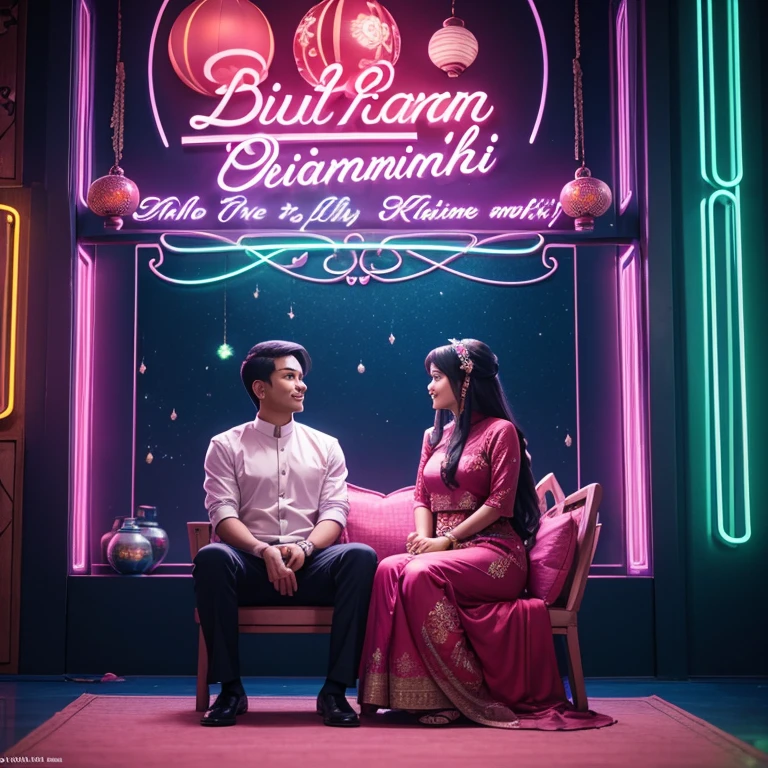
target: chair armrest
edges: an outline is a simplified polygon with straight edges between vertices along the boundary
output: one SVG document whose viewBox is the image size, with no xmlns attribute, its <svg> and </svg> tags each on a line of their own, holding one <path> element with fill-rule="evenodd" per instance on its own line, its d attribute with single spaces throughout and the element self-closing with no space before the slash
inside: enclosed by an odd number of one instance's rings
<svg viewBox="0 0 768 768">
<path fill-rule="evenodd" d="M 212 527 L 210 522 L 206 521 L 204 522 L 187 522 L 187 528 L 189 541 L 191 561 L 193 561 L 199 550 L 211 542 L 212 534 Z"/>
<path fill-rule="evenodd" d="M 565 499 L 565 495 L 554 474 L 548 472 L 536 485 L 536 490 L 539 501 L 540 509 L 543 514 L 549 507 L 546 498 L 546 493 L 551 493 L 556 505 Z"/>
</svg>

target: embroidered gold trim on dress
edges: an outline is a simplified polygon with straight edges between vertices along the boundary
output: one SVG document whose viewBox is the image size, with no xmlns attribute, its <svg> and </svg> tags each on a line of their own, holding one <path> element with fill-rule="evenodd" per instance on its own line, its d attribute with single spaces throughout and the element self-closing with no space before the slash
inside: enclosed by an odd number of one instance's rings
<svg viewBox="0 0 768 768">
<path fill-rule="evenodd" d="M 389 683 L 390 687 L 390 697 L 386 706 L 393 709 L 410 710 L 423 710 L 449 708 L 452 703 L 430 677 L 426 675 L 418 677 L 402 678 L 391 674 Z"/>
<path fill-rule="evenodd" d="M 451 501 L 451 494 L 431 494 L 430 498 L 431 502 L 431 510 L 434 512 L 439 512 L 449 510 L 453 508 Z"/>
<path fill-rule="evenodd" d="M 425 671 L 422 665 L 418 661 L 411 658 L 409 654 L 406 652 L 396 660 L 395 665 L 396 675 L 399 677 L 414 677 L 418 674 L 424 674 Z"/>
<path fill-rule="evenodd" d="M 512 558 L 508 556 L 504 556 L 492 562 L 488 567 L 487 573 L 494 579 L 501 579 L 505 576 L 511 562 Z"/>
<path fill-rule="evenodd" d="M 360 697 L 360 702 L 366 704 L 373 704 L 382 707 L 389 707 L 389 675 L 385 673 L 375 673 L 366 675 Z"/>
<path fill-rule="evenodd" d="M 451 654 L 451 661 L 458 667 L 463 669 L 479 678 L 479 670 L 476 657 L 473 651 L 468 648 L 466 642 L 465 638 L 460 638 L 457 642 Z M 478 688 L 481 682 L 478 678 Z"/>
<path fill-rule="evenodd" d="M 444 644 L 447 640 L 450 633 L 459 630 L 461 626 L 459 620 L 457 608 L 444 596 L 429 613 L 425 623 L 425 627 L 431 639 L 438 644 Z"/>
<path fill-rule="evenodd" d="M 377 648 L 370 657 L 369 661 L 366 663 L 365 668 L 367 672 L 378 672 L 382 671 L 383 665 L 383 655 L 380 648 Z"/>
<path fill-rule="evenodd" d="M 470 472 L 481 471 L 489 467 L 489 463 L 484 453 L 478 453 L 468 457 L 465 466 L 466 471 Z"/>
</svg>

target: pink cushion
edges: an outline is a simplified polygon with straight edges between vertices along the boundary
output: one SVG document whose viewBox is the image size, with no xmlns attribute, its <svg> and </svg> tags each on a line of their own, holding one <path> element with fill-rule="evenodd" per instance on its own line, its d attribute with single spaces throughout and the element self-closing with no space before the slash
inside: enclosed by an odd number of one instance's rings
<svg viewBox="0 0 768 768">
<path fill-rule="evenodd" d="M 348 484 L 350 511 L 346 527 L 341 540 L 367 544 L 376 551 L 380 561 L 389 555 L 404 553 L 407 535 L 414 530 L 413 508 L 414 504 L 414 486 L 407 487 L 386 495 L 378 492 Z"/>
<path fill-rule="evenodd" d="M 528 591 L 531 596 L 541 599 L 548 605 L 554 604 L 560 596 L 573 564 L 577 541 L 578 525 L 572 514 L 566 513 L 552 516 L 543 516 L 535 544 L 529 555 Z"/>
</svg>

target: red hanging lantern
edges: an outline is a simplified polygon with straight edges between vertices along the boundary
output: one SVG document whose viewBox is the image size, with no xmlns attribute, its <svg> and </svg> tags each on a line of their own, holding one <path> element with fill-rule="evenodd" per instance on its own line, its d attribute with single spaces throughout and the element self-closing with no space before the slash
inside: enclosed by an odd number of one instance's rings
<svg viewBox="0 0 768 768">
<path fill-rule="evenodd" d="M 606 213 L 612 204 L 612 194 L 609 186 L 599 179 L 592 177 L 589 169 L 583 166 L 575 173 L 575 180 L 568 182 L 563 188 L 560 195 L 560 202 L 564 212 L 569 216 L 575 219 L 575 230 L 580 231 L 594 231 L 594 219 Z"/>
<path fill-rule="evenodd" d="M 87 203 L 90 210 L 106 219 L 104 223 L 105 228 L 120 230 L 123 225 L 123 216 L 128 216 L 135 212 L 140 202 L 140 197 L 137 185 L 125 176 L 123 170 L 118 166 L 113 166 L 110 170 L 108 175 L 101 177 L 92 183 L 87 194 Z"/>
<path fill-rule="evenodd" d="M 306 14 L 300 23 L 295 34 L 293 50 L 298 69 L 303 78 L 313 87 L 318 86 L 323 71 L 330 64 L 337 63 L 343 66 L 343 75 L 336 91 L 345 90 L 365 68 L 382 60 L 394 65 L 399 58 L 401 46 L 400 32 L 394 19 L 387 9 L 376 0 L 323 0 Z"/>
<path fill-rule="evenodd" d="M 180 13 L 173 25 L 168 40 L 169 58 L 176 73 L 186 86 L 204 95 L 215 96 L 224 92 L 238 71 L 246 67 L 257 71 L 260 83 L 265 81 L 274 56 L 275 45 L 272 29 L 264 13 L 249 0 L 197 0 Z"/>
<path fill-rule="evenodd" d="M 575 219 L 575 230 L 589 232 L 594 230 L 594 219 L 606 213 L 612 204 L 612 194 L 608 184 L 592 176 L 585 163 L 584 114 L 582 75 L 580 60 L 581 45 L 580 36 L 579 0 L 575 0 L 574 20 L 575 42 L 575 56 L 573 60 L 575 127 L 575 160 L 581 159 L 581 167 L 576 171 L 575 180 L 568 182 L 563 188 L 560 195 L 560 202 L 564 212 Z"/>
<path fill-rule="evenodd" d="M 87 195 L 87 206 L 97 215 L 105 217 L 104 228 L 119 230 L 123 227 L 123 216 L 129 216 L 135 212 L 140 202 L 140 195 L 137 185 L 125 176 L 119 164 L 122 157 L 124 145 L 125 79 L 124 64 L 121 57 L 122 25 L 121 0 L 118 0 L 118 25 L 115 86 L 111 122 L 113 130 L 112 144 L 114 155 L 114 164 L 107 175 L 99 178 L 90 185 Z"/>
</svg>

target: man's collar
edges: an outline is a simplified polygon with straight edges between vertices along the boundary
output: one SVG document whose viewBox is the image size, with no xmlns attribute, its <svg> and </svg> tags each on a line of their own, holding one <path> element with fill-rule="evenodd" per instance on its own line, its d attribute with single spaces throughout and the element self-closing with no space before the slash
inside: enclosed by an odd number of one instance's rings
<svg viewBox="0 0 768 768">
<path fill-rule="evenodd" d="M 260 418 L 257 413 L 254 423 L 256 430 L 264 435 L 276 438 L 284 438 L 290 435 L 294 428 L 294 423 L 293 418 L 288 424 L 281 426 L 276 426 Z"/>
</svg>

